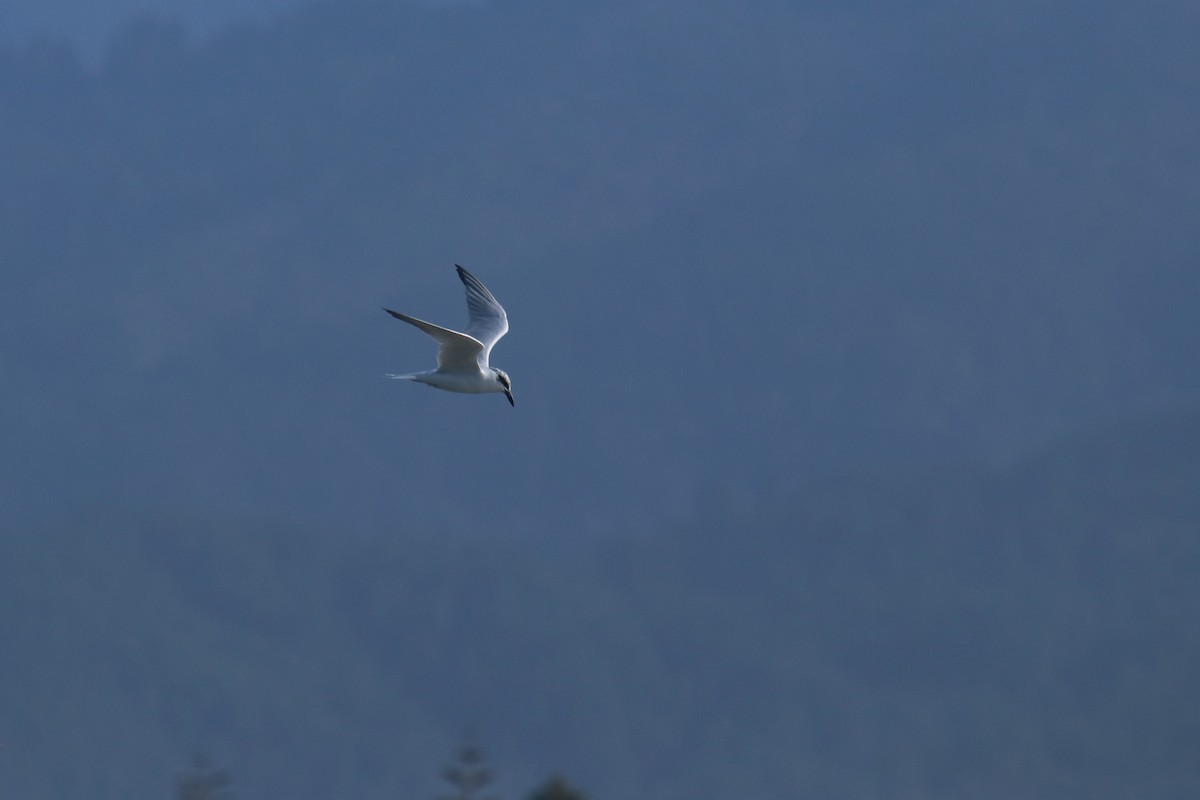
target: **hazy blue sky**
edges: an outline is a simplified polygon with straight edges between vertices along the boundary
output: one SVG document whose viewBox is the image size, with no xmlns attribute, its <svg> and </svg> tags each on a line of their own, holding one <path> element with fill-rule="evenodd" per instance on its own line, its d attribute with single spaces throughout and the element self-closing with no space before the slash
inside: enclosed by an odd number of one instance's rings
<svg viewBox="0 0 1200 800">
<path fill-rule="evenodd" d="M 67 38 L 77 43 L 90 55 L 100 52 L 107 37 L 124 22 L 140 14 L 151 14 L 180 19 L 196 34 L 202 35 L 224 24 L 242 20 L 260 18 L 301 4 L 301 0 L 256 0 L 252 4 L 239 0 L 44 0 L 5 0 L 0 5 L 0 43 L 7 45 L 23 43 L 33 36 L 44 35 Z"/>
<path fill-rule="evenodd" d="M 31 520 L 78 503 L 169 503 L 389 526 L 399 516 L 440 524 L 447 501 L 443 474 L 470 474 L 480 487 L 454 502 L 455 511 L 492 528 L 540 528 L 548 518 L 626 521 L 686 508 L 712 486 L 767 487 L 855 463 L 1010 457 L 1080 424 L 1195 397 L 1195 311 L 1180 286 L 1194 286 L 1195 195 L 1178 165 L 1196 164 L 1188 102 L 1197 72 L 1186 27 L 1115 3 L 1080 15 L 1019 4 L 987 15 L 945 3 L 936 15 L 915 6 L 704 2 L 654 4 L 512 0 L 461 12 L 372 2 L 315 4 L 233 36 L 183 48 L 173 30 L 144 26 L 114 46 L 109 68 L 86 78 L 53 55 L 19 51 L 6 61 L 9 111 L 1 261 L 8 270 L 0 317 L 16 334 L 3 343 L 12 437 L 37 455 L 0 461 L 0 487 Z M 453 263 L 472 267 L 510 309 L 515 327 L 495 357 L 514 378 L 518 411 L 382 382 L 381 373 L 420 368 L 430 356 L 428 343 L 378 311 L 385 304 L 450 325 L 463 313 Z M 13 32 L 53 23 L 58 34 L 100 33 L 140 7 L 179 14 L 198 32 L 239 13 L 231 2 L 124 3 L 25 5 L 2 16 Z M 498 476 L 486 459 L 459 460 L 428 421 L 437 417 L 466 449 L 498 436 L 507 468 Z M 94 374 L 59 385 L 71 361 Z M 398 451 L 439 466 L 414 471 Z M 621 327 L 606 328 L 613 307 L 625 310 Z"/>
</svg>

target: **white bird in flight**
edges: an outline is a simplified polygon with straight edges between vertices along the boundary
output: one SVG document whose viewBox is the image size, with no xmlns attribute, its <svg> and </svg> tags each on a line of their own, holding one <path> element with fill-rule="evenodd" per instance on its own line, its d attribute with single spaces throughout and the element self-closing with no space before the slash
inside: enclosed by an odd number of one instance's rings
<svg viewBox="0 0 1200 800">
<path fill-rule="evenodd" d="M 437 369 L 407 374 L 388 374 L 389 378 L 414 381 L 445 390 L 464 393 L 503 392 L 515 408 L 510 379 L 505 372 L 489 365 L 489 355 L 494 345 L 505 335 L 509 328 L 506 312 L 486 287 L 474 276 L 461 266 L 456 265 L 457 272 L 466 288 L 469 321 L 465 332 L 458 332 L 385 308 L 387 313 L 420 329 L 438 343 Z"/>
</svg>

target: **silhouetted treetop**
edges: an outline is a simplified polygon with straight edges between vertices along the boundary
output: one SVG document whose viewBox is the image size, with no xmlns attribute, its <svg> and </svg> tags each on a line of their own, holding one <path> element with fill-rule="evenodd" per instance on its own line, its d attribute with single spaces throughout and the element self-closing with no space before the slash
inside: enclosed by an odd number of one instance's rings
<svg viewBox="0 0 1200 800">
<path fill-rule="evenodd" d="M 585 795 L 572 787 L 562 778 L 558 776 L 554 776 L 543 786 L 536 790 L 529 796 L 528 800 L 588 800 Z"/>
</svg>

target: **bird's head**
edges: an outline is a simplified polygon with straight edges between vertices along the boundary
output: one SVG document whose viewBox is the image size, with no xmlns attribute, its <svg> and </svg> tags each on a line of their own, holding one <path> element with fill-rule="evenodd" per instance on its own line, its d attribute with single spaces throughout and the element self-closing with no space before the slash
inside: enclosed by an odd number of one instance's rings
<svg viewBox="0 0 1200 800">
<path fill-rule="evenodd" d="M 511 381 L 507 373 L 497 368 L 493 368 L 495 379 L 508 399 L 511 405 L 515 407 L 515 403 L 511 389 Z"/>
</svg>

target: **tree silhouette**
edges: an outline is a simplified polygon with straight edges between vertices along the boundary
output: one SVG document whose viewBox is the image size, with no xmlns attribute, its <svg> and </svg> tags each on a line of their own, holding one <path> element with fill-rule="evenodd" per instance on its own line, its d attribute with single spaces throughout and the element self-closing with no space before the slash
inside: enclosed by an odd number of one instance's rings
<svg viewBox="0 0 1200 800">
<path fill-rule="evenodd" d="M 439 796 L 438 800 L 493 800 L 481 794 L 492 781 L 491 773 L 485 766 L 482 750 L 469 734 L 458 749 L 452 762 L 443 770 L 442 777 L 453 789 L 452 794 Z"/>
<path fill-rule="evenodd" d="M 232 794 L 227 791 L 232 779 L 227 771 L 214 768 L 208 758 L 203 755 L 197 755 L 193 760 L 192 770 L 176 780 L 176 800 L 231 800 Z"/>
<path fill-rule="evenodd" d="M 535 791 L 529 796 L 529 800 L 587 800 L 586 796 L 572 787 L 562 778 L 556 775 L 551 777 L 545 785 Z"/>
</svg>

